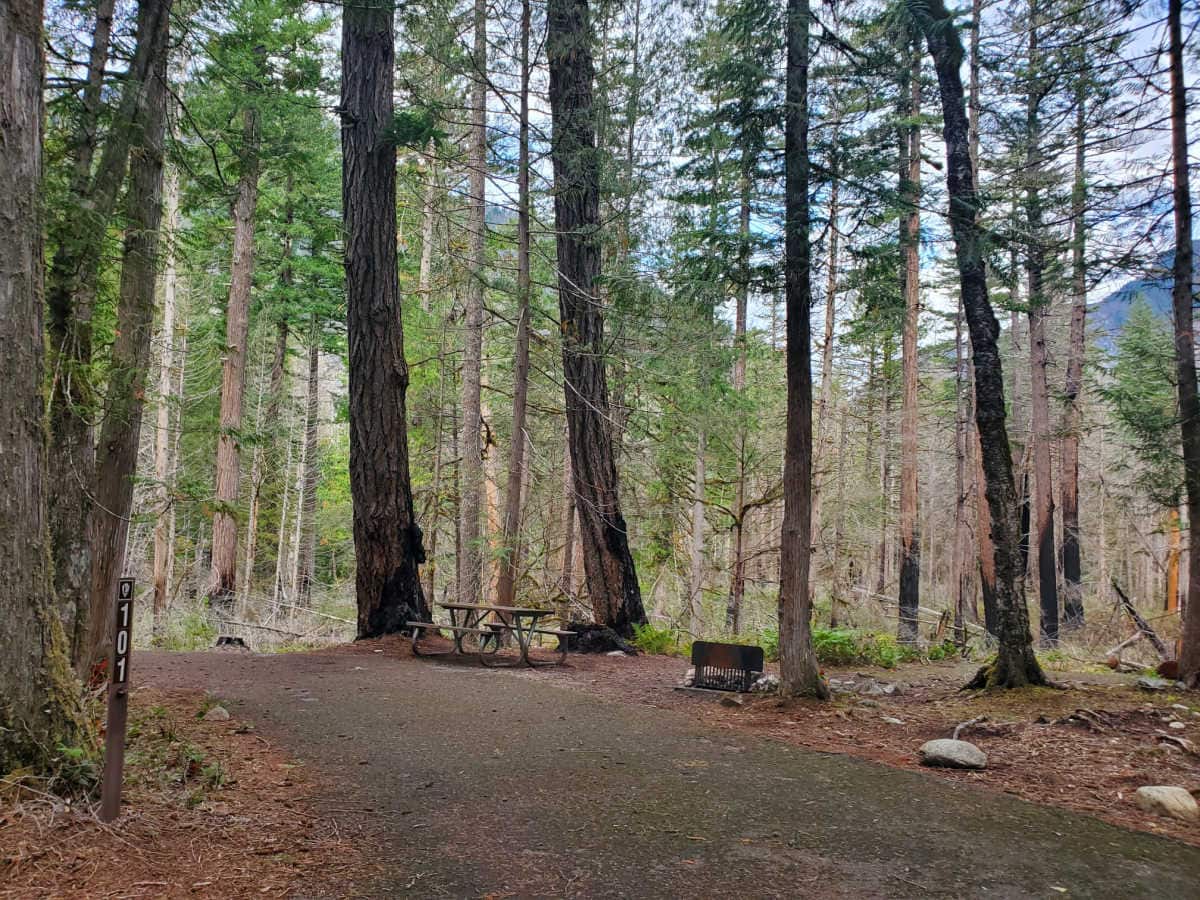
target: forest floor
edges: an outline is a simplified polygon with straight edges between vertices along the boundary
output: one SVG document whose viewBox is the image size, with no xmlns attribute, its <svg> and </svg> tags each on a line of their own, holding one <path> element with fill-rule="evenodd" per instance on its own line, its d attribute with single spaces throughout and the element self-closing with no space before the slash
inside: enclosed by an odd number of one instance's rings
<svg viewBox="0 0 1200 900">
<path fill-rule="evenodd" d="M 307 799 L 318 787 L 318 779 L 243 720 L 204 720 L 215 701 L 202 690 L 143 687 L 132 692 L 122 816 L 112 826 L 99 822 L 94 803 L 68 804 L 29 785 L 0 784 L 0 898 L 42 898 L 297 897 L 298 886 L 319 882 L 338 883 L 362 868 L 361 849 L 351 822 L 338 827 L 314 813 Z"/>
<path fill-rule="evenodd" d="M 141 653 L 133 677 L 156 695 L 203 688 L 226 702 L 235 720 L 215 725 L 236 733 L 238 721 L 255 724 L 241 750 L 253 758 L 267 750 L 290 773 L 306 773 L 303 787 L 279 787 L 279 771 L 258 782 L 237 776 L 249 813 L 261 804 L 265 816 L 253 834 L 232 832 L 204 853 L 246 854 L 297 824 L 271 812 L 280 798 L 293 798 L 317 853 L 334 850 L 336 862 L 272 873 L 273 856 L 264 856 L 261 886 L 286 883 L 290 897 L 824 897 L 1039 896 L 1136 897 L 1193 896 L 1200 879 L 1200 850 L 1179 841 L 1115 827 L 1089 815 L 1022 801 L 1008 791 L 1067 806 L 1065 772 L 1074 762 L 1077 793 L 1095 791 L 1115 809 L 1129 803 L 1108 794 L 1114 785 L 1093 772 L 1102 747 L 1082 759 L 1070 725 L 1032 725 L 1039 714 L 1054 719 L 1085 705 L 1116 735 L 1153 727 L 1140 708 L 1150 701 L 1105 684 L 1045 695 L 982 700 L 955 693 L 961 671 L 950 667 L 874 707 L 844 697 L 828 708 L 763 699 L 739 708 L 673 689 L 688 666 L 679 659 L 576 657 L 568 667 L 535 671 L 485 669 L 470 661 L 412 659 L 404 643 L 393 639 L 305 653 Z M 984 711 L 994 720 L 965 735 L 991 753 L 991 768 L 978 775 L 908 771 L 918 743 Z M 1196 771 L 1165 750 L 1158 765 L 1141 769 L 1135 745 L 1154 741 L 1151 730 L 1130 740 L 1127 792 L 1146 780 L 1195 786 Z M 200 894 L 237 897 L 240 883 L 206 877 L 164 868 L 143 880 L 168 881 L 158 895 Z M 149 811 L 131 790 L 129 809 L 113 835 L 135 844 L 153 837 L 132 829 Z M 175 844 L 210 840 L 204 824 L 192 839 L 176 833 Z M 879 677 L 913 683 L 917 677 L 904 668 Z M 110 879 L 88 896 L 121 896 Z M 905 725 L 880 728 L 872 719 L 887 713 Z M 82 886 L 87 868 L 62 873 Z M 1121 813 L 1115 820 L 1151 828 Z"/>
</svg>

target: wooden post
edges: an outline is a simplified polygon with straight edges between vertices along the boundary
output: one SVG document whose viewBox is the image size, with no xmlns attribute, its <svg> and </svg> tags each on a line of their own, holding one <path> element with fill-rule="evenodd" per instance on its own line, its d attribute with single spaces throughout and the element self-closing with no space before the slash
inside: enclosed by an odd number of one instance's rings
<svg viewBox="0 0 1200 900">
<path fill-rule="evenodd" d="M 132 612 L 134 580 L 130 578 L 121 578 L 118 584 L 118 593 L 114 611 L 114 633 L 110 672 L 106 729 L 105 761 L 103 773 L 100 818 L 103 822 L 111 822 L 118 818 L 123 772 L 128 705 L 128 686 L 132 629 Z"/>
</svg>

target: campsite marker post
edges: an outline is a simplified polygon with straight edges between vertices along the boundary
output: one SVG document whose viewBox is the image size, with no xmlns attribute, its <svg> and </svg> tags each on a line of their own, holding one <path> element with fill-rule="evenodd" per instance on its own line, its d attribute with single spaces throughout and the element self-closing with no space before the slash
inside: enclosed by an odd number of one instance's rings
<svg viewBox="0 0 1200 900">
<path fill-rule="evenodd" d="M 103 822 L 113 822 L 119 813 L 124 761 L 128 708 L 128 687 L 132 626 L 134 579 L 120 578 L 114 613 L 114 635 L 109 680 L 105 756 L 103 773 L 100 818 Z"/>
</svg>

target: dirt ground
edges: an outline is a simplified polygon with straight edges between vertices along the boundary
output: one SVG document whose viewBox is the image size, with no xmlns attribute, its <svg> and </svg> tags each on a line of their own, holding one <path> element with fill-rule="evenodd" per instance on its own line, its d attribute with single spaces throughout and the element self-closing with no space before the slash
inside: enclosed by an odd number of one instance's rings
<svg viewBox="0 0 1200 900">
<path fill-rule="evenodd" d="M 208 722 L 200 718 L 215 702 L 201 690 L 142 688 L 132 691 L 123 815 L 111 826 L 98 821 L 95 803 L 66 804 L 28 787 L 0 784 L 0 898 L 117 898 L 209 897 L 220 898 L 296 896 L 319 884 L 340 882 L 364 867 L 354 833 L 317 814 L 307 802 L 317 785 L 312 775 L 248 724 L 235 718 Z"/>
<path fill-rule="evenodd" d="M 469 660 L 413 660 L 406 641 L 391 637 L 304 654 L 143 653 L 136 671 L 125 812 L 115 827 L 102 826 L 89 808 L 69 808 L 33 793 L 0 795 L 0 897 L 610 897 L 727 896 L 755 883 L 754 896 L 807 897 L 1050 896 L 1183 897 L 1200 876 L 1200 829 L 1142 813 L 1131 798 L 1143 783 L 1200 787 L 1198 696 L 1143 693 L 1125 676 L 1054 673 L 1069 689 L 978 695 L 958 691 L 972 667 L 961 663 L 826 672 L 843 689 L 829 705 L 756 696 L 730 707 L 723 696 L 676 690 L 689 663 L 670 657 L 573 656 L 564 668 L 488 670 Z M 989 768 L 980 772 L 923 769 L 916 764 L 916 747 L 973 719 L 962 735 L 989 753 Z M 201 719 L 216 697 L 233 713 L 228 722 Z M 1116 830 L 1095 819 L 1193 845 Z M 872 682 L 878 691 L 868 697 L 847 689 Z"/>
<path fill-rule="evenodd" d="M 744 707 L 723 706 L 720 695 L 676 690 L 689 665 L 684 659 L 656 656 L 622 657 L 572 656 L 570 669 L 537 671 L 528 677 L 565 680 L 594 694 L 629 703 L 683 711 L 719 728 L 762 735 L 814 750 L 852 755 L 904 769 L 920 769 L 944 778 L 1018 796 L 1029 801 L 1084 812 L 1119 826 L 1167 835 L 1200 847 L 1200 827 L 1148 814 L 1133 804 L 1133 793 L 1142 785 L 1166 784 L 1184 786 L 1200 797 L 1200 693 L 1151 693 L 1134 687 L 1135 676 L 1051 672 L 1063 690 L 1039 688 L 1010 692 L 984 693 L 959 691 L 978 665 L 956 662 L 901 665 L 895 669 L 827 668 L 826 677 L 840 682 L 832 704 L 798 701 L 785 704 L 769 696 L 747 694 Z M 916 749 L 927 740 L 951 737 L 956 725 L 986 716 L 959 734 L 988 753 L 989 767 L 981 772 L 923 768 L 917 760 Z M 897 685 L 898 693 L 866 696 L 848 691 L 851 685 L 869 682 Z M 1183 728 L 1170 728 L 1171 721 L 1183 722 Z M 388 651 L 403 654 L 403 646 Z"/>
</svg>

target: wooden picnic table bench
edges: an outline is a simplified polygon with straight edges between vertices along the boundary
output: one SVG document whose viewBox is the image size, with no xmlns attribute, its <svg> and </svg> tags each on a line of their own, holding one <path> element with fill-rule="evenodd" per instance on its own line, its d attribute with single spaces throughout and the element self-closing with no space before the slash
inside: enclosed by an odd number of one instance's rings
<svg viewBox="0 0 1200 900">
<path fill-rule="evenodd" d="M 537 626 L 539 620 L 553 615 L 552 610 L 522 607 L 459 603 L 440 603 L 440 607 L 448 612 L 451 623 L 408 621 L 405 626 L 412 629 L 412 644 L 414 655 L 421 656 L 446 655 L 442 653 L 422 652 L 419 647 L 420 636 L 429 631 L 450 631 L 454 645 L 452 653 L 465 654 L 464 639 L 471 635 L 476 636 L 480 663 L 490 666 L 509 666 L 523 663 L 530 667 L 563 664 L 567 651 L 567 640 L 574 632 Z M 536 661 L 530 655 L 534 635 L 550 635 L 558 638 L 558 658 L 551 662 Z M 518 662 L 502 661 L 498 654 L 504 634 L 513 634 L 517 639 L 520 655 Z M 501 621 L 483 621 L 490 615 L 501 616 Z"/>
</svg>

